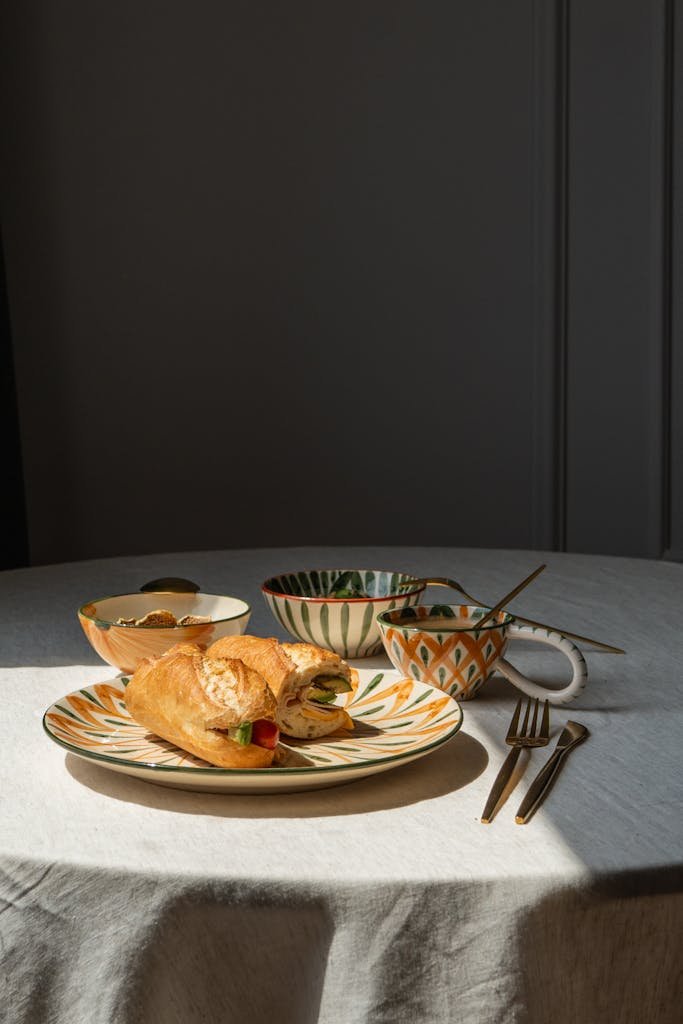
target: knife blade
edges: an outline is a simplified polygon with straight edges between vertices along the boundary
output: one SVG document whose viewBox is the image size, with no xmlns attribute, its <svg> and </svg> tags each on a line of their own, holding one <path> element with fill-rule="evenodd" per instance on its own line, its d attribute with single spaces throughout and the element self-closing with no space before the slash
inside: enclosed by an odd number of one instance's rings
<svg viewBox="0 0 683 1024">
<path fill-rule="evenodd" d="M 503 763 L 493 784 L 483 812 L 479 822 L 483 823 L 490 823 L 496 810 L 507 784 L 513 772 L 522 748 L 521 746 L 515 746 L 511 750 Z"/>
<path fill-rule="evenodd" d="M 515 820 L 518 825 L 527 823 L 547 794 L 567 754 L 577 745 L 589 736 L 589 732 L 587 728 L 579 723 L 568 721 L 559 738 L 554 752 L 532 782 L 517 812 Z"/>
</svg>

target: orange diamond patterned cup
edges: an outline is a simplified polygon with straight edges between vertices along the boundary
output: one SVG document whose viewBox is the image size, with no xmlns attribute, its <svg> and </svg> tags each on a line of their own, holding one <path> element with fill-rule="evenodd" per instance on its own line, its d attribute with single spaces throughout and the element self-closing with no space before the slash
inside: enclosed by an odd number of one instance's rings
<svg viewBox="0 0 683 1024">
<path fill-rule="evenodd" d="M 559 704 L 573 700 L 584 688 L 587 680 L 586 664 L 580 650 L 568 639 L 555 631 L 518 624 L 509 613 L 502 611 L 481 627 L 476 624 L 490 609 L 471 605 L 415 605 L 382 613 L 377 618 L 385 649 L 395 668 L 407 676 L 445 691 L 458 700 L 470 700 L 496 669 L 527 695 Z M 552 689 L 541 686 L 518 671 L 504 657 L 509 641 L 517 639 L 536 641 L 560 649 L 571 662 L 573 679 L 563 689 Z"/>
</svg>

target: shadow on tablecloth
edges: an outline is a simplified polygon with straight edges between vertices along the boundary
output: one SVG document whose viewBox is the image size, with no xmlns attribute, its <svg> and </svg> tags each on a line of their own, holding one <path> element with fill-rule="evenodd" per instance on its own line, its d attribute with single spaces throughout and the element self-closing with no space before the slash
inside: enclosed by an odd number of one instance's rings
<svg viewBox="0 0 683 1024">
<path fill-rule="evenodd" d="M 196 893 L 168 902 L 161 910 L 153 930 L 154 940 L 145 951 L 144 971 L 137 971 L 135 986 L 127 987 L 127 1022 L 211 1022 L 240 1020 L 262 1024 L 276 1020 L 310 1024 L 317 1023 L 329 949 L 335 928 L 323 900 L 293 906 L 289 900 L 267 901 L 261 906 L 235 903 L 234 893 L 226 900 L 213 893 Z M 268 949 L 268 968 L 264 974 L 264 949 Z"/>
<path fill-rule="evenodd" d="M 419 761 L 358 781 L 334 787 L 334 800 L 330 800 L 328 789 L 307 792 L 255 795 L 230 795 L 182 791 L 145 782 L 101 767 L 70 754 L 65 757 L 66 768 L 75 780 L 88 788 L 113 799 L 180 813 L 241 818 L 297 818 L 358 814 L 404 806 L 435 798 L 467 786 L 484 772 L 488 763 L 488 754 L 480 742 L 462 730 L 445 746 Z"/>
<path fill-rule="evenodd" d="M 585 886 L 566 884 L 547 894 L 520 917 L 509 959 L 515 963 L 519 999 L 525 1010 L 524 1022 L 540 1024 L 552 1020 L 558 1024 L 573 1024 L 577 1021 L 599 1021 L 605 1024 L 644 1024 L 647 1020 L 661 1024 L 679 1024 L 683 979 L 680 969 L 680 951 L 683 938 L 683 899 L 680 867 L 619 873 L 586 879 Z"/>
</svg>

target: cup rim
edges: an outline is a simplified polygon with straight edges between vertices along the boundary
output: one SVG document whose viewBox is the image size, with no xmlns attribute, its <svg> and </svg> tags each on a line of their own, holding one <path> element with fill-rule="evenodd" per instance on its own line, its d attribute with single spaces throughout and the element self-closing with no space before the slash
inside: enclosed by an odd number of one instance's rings
<svg viewBox="0 0 683 1024">
<path fill-rule="evenodd" d="M 227 598 L 240 602 L 245 608 L 236 614 L 218 619 L 212 619 L 211 622 L 181 626 L 177 624 L 173 626 L 152 625 L 146 626 L 120 624 L 115 621 L 88 614 L 85 610 L 89 605 L 97 605 L 105 601 L 121 598 L 137 596 L 142 592 L 138 591 L 112 595 L 84 602 L 78 609 L 78 615 L 98 625 L 133 630 L 165 630 L 172 631 L 178 629 L 200 629 L 212 625 L 233 621 L 251 613 L 251 607 L 244 599 L 229 595 L 222 595 L 206 594 L 202 592 L 192 592 L 193 596 L 213 598 Z M 179 591 L 154 591 L 154 596 L 178 596 Z"/>
<path fill-rule="evenodd" d="M 405 614 L 406 609 L 392 609 L 377 614 L 376 619 L 380 627 L 399 628 L 415 632 L 440 633 L 479 633 L 509 625 L 515 619 L 512 614 L 503 610 L 497 614 L 505 616 L 504 621 L 494 621 L 479 627 L 475 625 L 468 627 L 456 627 L 450 628 L 442 626 L 427 627 L 422 624 L 428 620 L 428 615 L 423 619 L 409 616 L 410 621 L 402 622 L 394 622 L 389 620 L 388 616 Z M 464 604 L 452 605 L 439 603 L 437 604 L 412 606 L 410 610 L 418 613 L 422 609 L 430 610 L 434 608 L 472 609 L 487 613 L 491 608 L 482 605 Z"/>
<path fill-rule="evenodd" d="M 261 588 L 262 593 L 289 600 L 319 603 L 339 604 L 344 603 L 371 603 L 390 600 L 407 595 L 419 594 L 426 589 L 427 584 L 420 584 L 416 586 L 405 586 L 399 592 L 377 597 L 362 597 L 338 598 L 331 596 L 323 596 L 319 597 L 302 595 L 286 594 L 273 590 L 267 586 L 272 581 L 288 575 L 303 573 L 340 572 L 360 572 L 387 573 L 407 577 L 416 581 L 421 578 L 413 574 L 394 569 L 364 568 L 341 569 L 333 568 L 320 568 L 288 570 L 270 576 L 262 583 Z"/>
</svg>

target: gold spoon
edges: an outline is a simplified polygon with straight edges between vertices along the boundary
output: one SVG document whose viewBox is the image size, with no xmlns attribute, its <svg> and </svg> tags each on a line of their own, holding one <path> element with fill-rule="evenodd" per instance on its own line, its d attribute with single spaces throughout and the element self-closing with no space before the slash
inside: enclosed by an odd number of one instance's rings
<svg viewBox="0 0 683 1024">
<path fill-rule="evenodd" d="M 589 644 L 599 649 L 616 654 L 625 654 L 624 650 L 597 640 L 561 629 L 515 614 L 514 618 L 520 623 L 550 630 L 558 633 L 570 639 Z M 471 595 L 455 580 L 444 577 L 414 579 L 408 582 L 399 584 L 399 588 L 413 587 L 417 585 L 435 585 L 449 587 L 460 593 L 470 602 L 477 605 L 482 605 L 483 603 Z"/>
<path fill-rule="evenodd" d="M 527 586 L 547 567 L 544 563 L 533 572 L 507 594 L 477 622 L 475 628 L 479 628 L 490 619 L 494 617 L 502 608 Z"/>
</svg>

